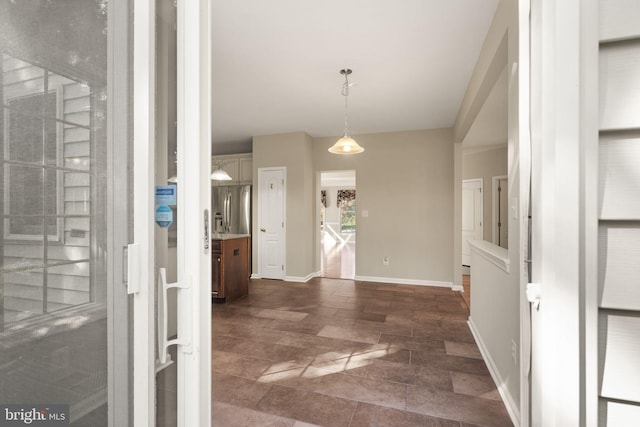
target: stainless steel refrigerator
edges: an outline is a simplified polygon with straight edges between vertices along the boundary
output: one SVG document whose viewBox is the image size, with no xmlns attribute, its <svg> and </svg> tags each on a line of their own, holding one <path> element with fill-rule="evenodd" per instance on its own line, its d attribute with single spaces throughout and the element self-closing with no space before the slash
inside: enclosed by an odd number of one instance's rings
<svg viewBox="0 0 640 427">
<path fill-rule="evenodd" d="M 223 234 L 251 234 L 251 185 L 238 185 L 234 186 L 212 186 L 212 202 L 213 232 Z"/>
</svg>

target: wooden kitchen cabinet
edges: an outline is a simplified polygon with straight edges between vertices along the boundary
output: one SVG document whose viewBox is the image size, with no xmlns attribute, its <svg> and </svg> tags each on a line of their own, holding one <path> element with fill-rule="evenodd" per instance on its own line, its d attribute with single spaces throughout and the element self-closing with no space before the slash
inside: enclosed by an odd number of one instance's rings
<svg viewBox="0 0 640 427">
<path fill-rule="evenodd" d="M 244 296 L 248 295 L 249 265 L 250 237 L 246 236 L 231 236 L 227 235 L 220 238 L 216 238 L 212 239 L 212 298 L 214 302 L 220 302 L 231 301 Z"/>
</svg>

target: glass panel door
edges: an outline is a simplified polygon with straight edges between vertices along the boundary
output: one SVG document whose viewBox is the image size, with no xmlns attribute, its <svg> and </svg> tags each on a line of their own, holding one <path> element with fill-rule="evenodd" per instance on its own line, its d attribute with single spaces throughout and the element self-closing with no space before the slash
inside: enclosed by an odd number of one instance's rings
<svg viewBox="0 0 640 427">
<path fill-rule="evenodd" d="M 131 119 L 128 110 L 129 52 L 127 34 L 130 11 L 126 1 L 4 1 L 0 1 L 0 210 L 0 401 L 0 419 L 32 413 L 69 422 L 71 426 L 129 425 L 130 416 L 129 399 L 128 299 L 123 281 L 123 247 L 128 243 L 130 226 L 128 140 Z"/>
</svg>

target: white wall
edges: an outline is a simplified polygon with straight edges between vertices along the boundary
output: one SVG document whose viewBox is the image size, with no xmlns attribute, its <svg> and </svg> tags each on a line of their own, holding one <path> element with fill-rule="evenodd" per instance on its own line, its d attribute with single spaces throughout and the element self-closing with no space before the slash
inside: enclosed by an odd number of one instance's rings
<svg viewBox="0 0 640 427">
<path fill-rule="evenodd" d="M 507 258 L 510 264 L 509 274 L 500 271 L 498 266 L 482 264 L 476 268 L 472 268 L 471 323 L 476 325 L 476 336 L 479 346 L 485 349 L 487 357 L 495 362 L 490 368 L 494 377 L 506 380 L 504 384 L 500 384 L 505 402 L 514 422 L 520 423 L 521 396 L 525 401 L 528 397 L 521 394 L 521 362 L 520 357 L 522 344 L 519 330 L 520 320 L 521 288 L 520 284 L 522 269 L 520 246 L 520 222 L 526 218 L 520 194 L 518 80 L 518 2 L 514 0 L 502 0 L 498 7 L 469 84 L 454 126 L 454 142 L 461 143 L 476 119 L 480 110 L 506 65 L 508 72 L 508 124 L 507 128 L 508 196 L 510 210 L 509 221 L 509 248 Z M 461 207 L 461 187 L 464 174 L 462 149 L 457 149 L 454 160 L 457 173 L 454 192 L 456 208 Z M 462 274 L 460 238 L 461 223 L 457 217 L 454 234 L 454 279 L 457 283 Z M 518 354 L 515 366 L 511 357 L 512 339 L 516 344 Z"/>
<path fill-rule="evenodd" d="M 356 271 L 359 277 L 373 280 L 450 286 L 452 281 L 453 185 L 453 147 L 450 128 L 355 136 L 365 148 L 366 152 L 353 156 L 337 156 L 326 151 L 338 138 L 311 138 L 303 132 L 280 135 L 254 137 L 253 146 L 254 177 L 260 167 L 287 166 L 287 275 L 296 278 L 310 277 L 320 271 L 320 254 L 318 250 L 319 197 L 317 193 L 319 172 L 334 170 L 355 170 L 357 178 L 358 204 L 358 250 L 356 254 Z M 254 263 L 258 263 L 257 248 L 254 244 Z M 389 266 L 383 266 L 382 259 L 386 256 L 390 261 Z M 257 195 L 254 194 L 254 217 L 257 209 Z M 368 211 L 368 217 L 362 217 L 362 210 Z"/>
<path fill-rule="evenodd" d="M 512 302 L 518 297 L 518 278 L 508 272 L 511 266 L 507 267 L 509 251 L 485 241 L 474 241 L 471 252 L 471 275 L 472 279 L 471 292 L 471 310 L 469 322 L 485 360 L 510 413 L 518 415 L 520 391 L 519 352 L 519 305 Z"/>
</svg>

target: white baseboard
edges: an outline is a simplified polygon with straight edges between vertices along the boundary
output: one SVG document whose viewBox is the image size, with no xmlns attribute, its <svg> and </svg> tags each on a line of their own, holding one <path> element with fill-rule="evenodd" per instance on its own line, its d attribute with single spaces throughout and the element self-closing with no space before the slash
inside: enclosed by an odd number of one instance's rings
<svg viewBox="0 0 640 427">
<path fill-rule="evenodd" d="M 438 281 L 426 280 L 406 279 L 385 277 L 361 276 L 356 275 L 355 280 L 361 281 L 365 281 L 378 283 L 397 284 L 409 285 L 442 287 L 453 288 L 453 283 L 451 282 Z"/>
<path fill-rule="evenodd" d="M 405 279 L 399 278 L 364 276 L 355 276 L 354 280 L 361 281 L 365 281 L 378 283 L 410 285 L 425 286 L 444 287 L 449 288 L 455 291 L 463 291 L 462 286 L 457 286 L 450 282 L 426 280 Z M 306 276 L 285 276 L 283 280 L 287 282 L 294 282 L 305 283 L 316 277 L 322 277 L 322 271 L 318 271 L 309 274 Z M 259 274 L 254 273 L 249 277 L 252 279 L 262 279 Z"/>
<path fill-rule="evenodd" d="M 312 279 L 321 275 L 321 272 L 313 272 L 315 273 L 311 273 L 306 276 L 302 277 L 294 276 L 285 276 L 284 281 L 290 282 L 294 282 L 305 283 Z"/>
<path fill-rule="evenodd" d="M 457 284 L 453 283 L 451 284 L 451 288 L 453 291 L 457 291 L 464 292 L 464 289 L 462 285 L 461 284 Z"/>
<path fill-rule="evenodd" d="M 505 382 L 501 376 L 476 327 L 471 317 L 469 317 L 468 324 L 474 338 L 483 358 L 494 381 L 497 386 L 498 391 L 504 403 L 510 417 L 515 427 L 520 427 L 520 412 L 519 408 L 510 392 L 504 387 Z"/>
</svg>

